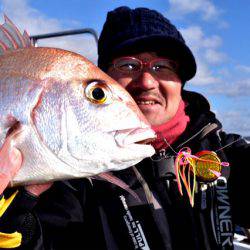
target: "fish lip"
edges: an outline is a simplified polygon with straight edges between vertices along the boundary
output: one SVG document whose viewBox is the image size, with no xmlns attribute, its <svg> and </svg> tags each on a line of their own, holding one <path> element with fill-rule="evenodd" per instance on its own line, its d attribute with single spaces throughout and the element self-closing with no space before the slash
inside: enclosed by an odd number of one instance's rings
<svg viewBox="0 0 250 250">
<path fill-rule="evenodd" d="M 150 145 L 151 145 L 151 141 L 152 142 L 156 139 L 154 138 L 150 138 L 146 139 L 136 142 L 136 144 Z"/>
<path fill-rule="evenodd" d="M 149 127 L 144 128 L 138 127 L 136 128 L 135 128 L 120 130 L 116 131 L 114 135 L 115 140 L 118 146 L 123 147 L 125 147 L 132 144 L 142 144 L 146 145 L 155 140 L 156 136 L 155 132 Z"/>
</svg>

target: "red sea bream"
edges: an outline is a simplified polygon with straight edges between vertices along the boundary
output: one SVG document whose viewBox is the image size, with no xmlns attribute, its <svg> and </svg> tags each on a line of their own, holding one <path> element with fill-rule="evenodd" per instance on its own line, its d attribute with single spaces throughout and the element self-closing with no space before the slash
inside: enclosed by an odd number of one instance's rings
<svg viewBox="0 0 250 250">
<path fill-rule="evenodd" d="M 7 137 L 11 137 L 13 144 L 21 151 L 23 158 L 23 166 L 12 182 L 13 185 L 40 183 L 55 180 L 93 176 L 104 172 L 123 169 L 129 167 L 154 154 L 153 146 L 139 143 L 155 136 L 148 123 L 131 97 L 119 84 L 82 56 L 62 49 L 39 47 L 32 47 L 27 33 L 21 34 L 6 16 L 5 21 L 0 30 L 0 147 Z"/>
</svg>

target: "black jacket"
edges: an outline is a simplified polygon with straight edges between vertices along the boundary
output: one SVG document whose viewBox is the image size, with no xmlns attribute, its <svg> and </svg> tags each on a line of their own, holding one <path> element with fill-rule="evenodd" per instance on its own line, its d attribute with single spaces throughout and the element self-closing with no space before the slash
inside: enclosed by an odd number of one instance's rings
<svg viewBox="0 0 250 250">
<path fill-rule="evenodd" d="M 183 98 L 189 104 L 186 109 L 191 121 L 187 129 L 172 147 L 162 151 L 150 159 L 145 159 L 135 167 L 114 173 L 125 182 L 139 195 L 140 200 L 118 187 L 104 181 L 82 179 L 55 183 L 52 188 L 43 194 L 37 199 L 31 196 L 26 191 L 21 190 L 11 205 L 0 220 L 0 232 L 11 232 L 18 230 L 23 234 L 23 242 L 20 249 L 155 249 L 232 249 L 233 232 L 235 224 L 246 227 L 250 227 L 250 208 L 248 197 L 250 169 L 248 159 L 250 152 L 250 145 L 238 135 L 224 133 L 221 129 L 221 125 L 212 112 L 206 99 L 200 95 L 192 92 L 183 92 Z M 225 167 L 220 178 L 211 183 L 198 182 L 194 209 L 190 205 L 187 195 L 181 196 L 178 190 L 173 169 L 173 165 L 176 154 L 181 148 L 189 146 L 194 154 L 202 150 L 216 151 L 220 159 L 230 163 L 230 167 Z M 6 196 L 13 190 L 7 190 Z"/>
</svg>

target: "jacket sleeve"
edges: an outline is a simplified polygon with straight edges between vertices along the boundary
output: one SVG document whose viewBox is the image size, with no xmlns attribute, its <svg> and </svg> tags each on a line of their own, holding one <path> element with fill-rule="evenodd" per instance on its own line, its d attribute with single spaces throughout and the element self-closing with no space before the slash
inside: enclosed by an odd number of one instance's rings
<svg viewBox="0 0 250 250">
<path fill-rule="evenodd" d="M 17 231 L 22 234 L 22 239 L 21 246 L 14 249 L 36 250 L 47 249 L 74 249 L 79 247 L 75 244 L 79 243 L 84 235 L 85 226 L 84 221 L 85 186 L 83 184 L 80 190 L 64 182 L 55 182 L 52 187 L 37 198 L 28 193 L 24 189 L 20 190 L 18 194 L 0 220 L 0 232 L 12 232 Z"/>
<path fill-rule="evenodd" d="M 22 188 L 18 190 L 7 189 L 4 193 L 3 199 L 9 200 L 15 193 L 17 193 L 11 202 L 7 206 L 4 210 L 0 219 L 0 231 L 2 234 L 1 244 L 2 243 L 4 247 L 6 243 L 9 247 L 13 246 L 11 242 L 6 242 L 6 240 L 3 236 L 3 234 L 8 236 L 7 239 L 15 233 L 21 236 L 21 243 L 19 239 L 18 241 L 20 245 L 17 249 L 35 249 L 33 250 L 43 249 L 41 245 L 41 229 L 39 225 L 39 221 L 33 211 L 33 209 L 37 203 L 38 198 L 32 195 L 26 191 Z M 16 240 L 13 241 L 16 242 Z"/>
<path fill-rule="evenodd" d="M 250 205 L 249 201 L 250 193 L 249 195 L 250 187 L 249 181 L 250 175 L 250 144 L 245 139 L 238 135 L 232 134 L 228 134 L 222 133 L 221 136 L 224 146 L 224 151 L 230 164 L 229 190 L 231 194 L 232 200 L 232 208 L 233 216 L 235 223 L 243 227 L 250 228 Z"/>
</svg>

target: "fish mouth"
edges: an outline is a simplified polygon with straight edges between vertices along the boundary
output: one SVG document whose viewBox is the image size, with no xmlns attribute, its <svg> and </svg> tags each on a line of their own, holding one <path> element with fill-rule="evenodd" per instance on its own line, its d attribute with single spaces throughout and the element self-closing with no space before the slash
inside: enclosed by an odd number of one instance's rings
<svg viewBox="0 0 250 250">
<path fill-rule="evenodd" d="M 114 137 L 116 142 L 118 146 L 123 147 L 133 144 L 144 144 L 144 145 L 148 144 L 154 140 L 155 140 L 156 136 L 155 132 L 149 127 L 145 128 L 139 128 L 120 130 L 116 131 Z"/>
<path fill-rule="evenodd" d="M 143 144 L 147 145 L 148 144 L 152 144 L 150 143 L 154 141 L 156 137 L 153 138 L 150 138 L 146 139 L 136 142 L 136 144 Z"/>
</svg>

